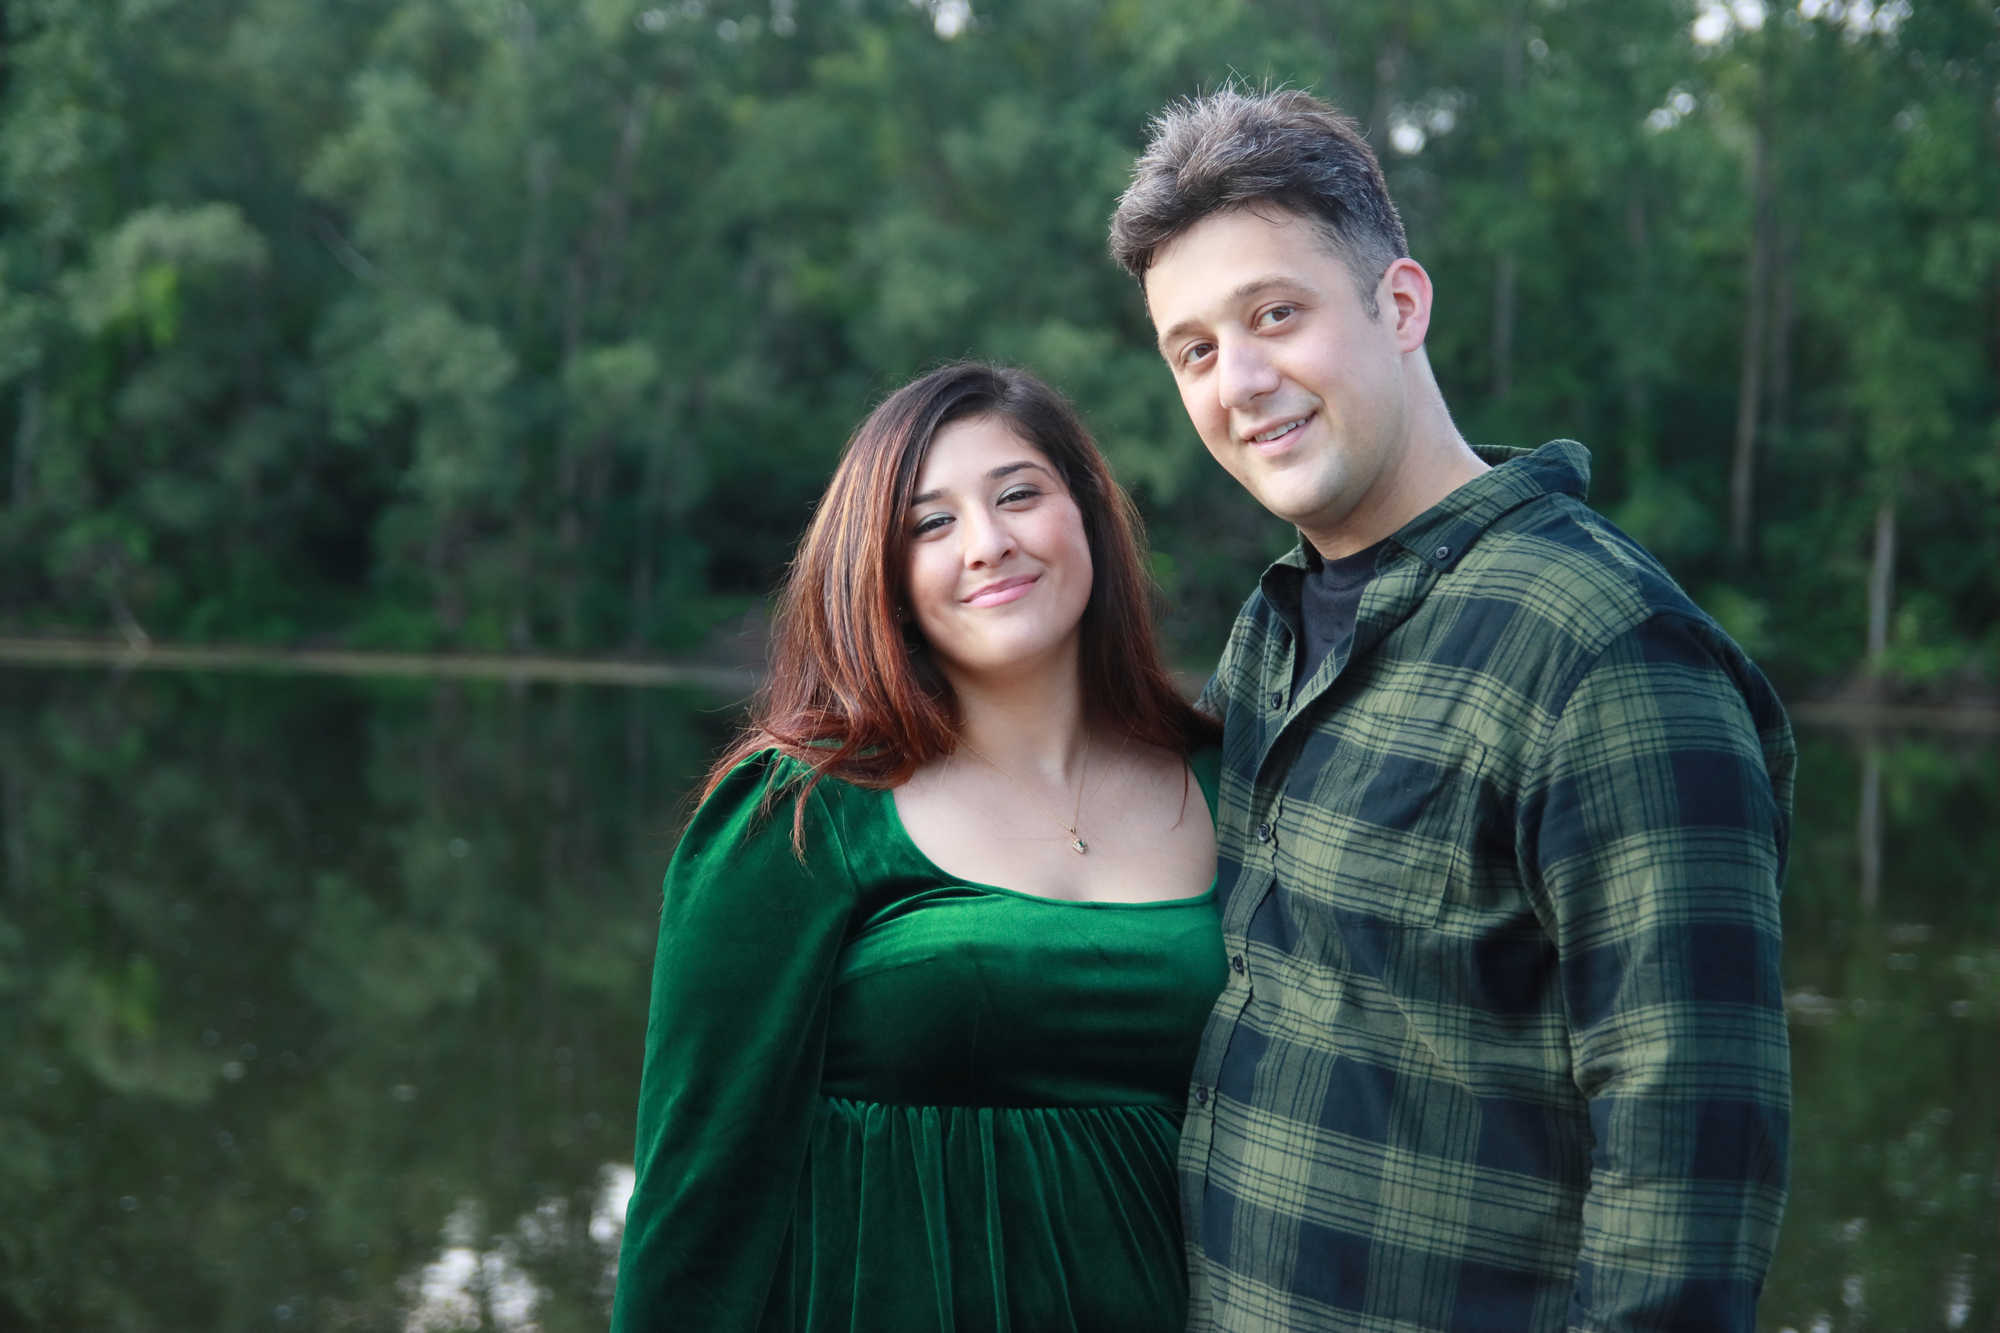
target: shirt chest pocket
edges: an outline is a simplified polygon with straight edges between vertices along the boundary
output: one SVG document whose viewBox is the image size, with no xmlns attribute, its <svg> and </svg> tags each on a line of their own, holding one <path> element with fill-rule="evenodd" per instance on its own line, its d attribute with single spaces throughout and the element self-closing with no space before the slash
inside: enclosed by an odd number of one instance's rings
<svg viewBox="0 0 2000 1333">
<path fill-rule="evenodd" d="M 1328 737 L 1326 745 L 1308 744 L 1287 785 L 1276 842 L 1279 876 L 1293 893 L 1339 912 L 1394 926 L 1425 927 L 1435 922 L 1449 897 L 1466 895 L 1488 757 L 1486 749 L 1470 737 L 1443 726 L 1405 725 L 1378 745 Z"/>
</svg>

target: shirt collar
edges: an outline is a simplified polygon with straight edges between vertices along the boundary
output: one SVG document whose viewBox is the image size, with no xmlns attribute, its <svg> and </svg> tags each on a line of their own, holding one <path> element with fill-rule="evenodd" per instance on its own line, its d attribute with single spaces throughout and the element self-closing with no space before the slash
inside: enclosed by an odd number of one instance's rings
<svg viewBox="0 0 2000 1333">
<path fill-rule="evenodd" d="M 1400 549 L 1411 552 L 1440 573 L 1450 569 L 1493 523 L 1513 510 L 1547 495 L 1563 494 L 1586 500 L 1590 481 L 1590 452 L 1577 441 L 1558 439 L 1534 449 L 1474 445 L 1474 452 L 1492 469 L 1460 487 L 1392 534 L 1378 559 L 1378 569 Z M 1302 536 L 1298 545 L 1267 569 L 1262 581 L 1267 598 L 1289 608 L 1297 605 L 1296 580 L 1317 563 Z"/>
</svg>

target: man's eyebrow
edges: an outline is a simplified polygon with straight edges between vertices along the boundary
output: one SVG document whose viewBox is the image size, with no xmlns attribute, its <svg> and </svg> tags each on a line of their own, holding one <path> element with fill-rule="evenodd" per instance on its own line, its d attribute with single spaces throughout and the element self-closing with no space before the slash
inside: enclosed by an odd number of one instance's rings
<svg viewBox="0 0 2000 1333">
<path fill-rule="evenodd" d="M 1236 304 L 1276 287 L 1306 287 L 1299 279 L 1292 276 L 1272 274 L 1250 280 L 1232 291 L 1224 300 L 1229 304 Z M 1160 334 L 1157 343 L 1164 356 L 1168 345 L 1183 335 L 1200 327 L 1203 321 L 1192 318 L 1178 322 Z"/>
<path fill-rule="evenodd" d="M 1053 478 L 1054 474 L 1045 465 L 1030 459 L 1025 459 L 996 467 L 986 474 L 986 480 L 997 480 L 1025 469 L 1032 469 L 1041 471 Z M 910 501 L 911 507 L 933 502 L 944 497 L 947 493 L 946 488 L 935 488 L 913 496 Z"/>
</svg>

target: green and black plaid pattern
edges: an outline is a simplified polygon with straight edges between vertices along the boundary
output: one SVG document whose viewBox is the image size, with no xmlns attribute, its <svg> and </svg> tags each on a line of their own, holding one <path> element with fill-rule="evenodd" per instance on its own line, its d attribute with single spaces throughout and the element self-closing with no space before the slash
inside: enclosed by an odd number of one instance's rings
<svg viewBox="0 0 2000 1333">
<path fill-rule="evenodd" d="M 1643 549 L 1585 506 L 1588 452 L 1561 440 L 1537 450 L 1481 450 L 1495 467 L 1395 534 L 1364 597 L 1351 646 L 1290 695 L 1302 553 L 1274 564 L 1240 615 L 1203 705 L 1227 721 L 1218 835 L 1230 981 L 1207 1024 L 1180 1155 L 1196 1330 L 1540 1333 L 1544 1330 L 1749 1332 L 1782 1211 L 1789 1113 L 1788 1047 L 1779 981 L 1778 889 L 1789 832 L 1794 747 L 1781 705 L 1760 673 Z"/>
</svg>

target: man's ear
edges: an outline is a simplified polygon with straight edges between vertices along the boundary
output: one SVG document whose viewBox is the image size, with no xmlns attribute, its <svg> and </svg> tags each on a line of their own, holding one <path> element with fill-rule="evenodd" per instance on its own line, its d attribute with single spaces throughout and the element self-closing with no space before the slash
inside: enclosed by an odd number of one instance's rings
<svg viewBox="0 0 2000 1333">
<path fill-rule="evenodd" d="M 1427 272 L 1415 260 L 1405 257 L 1394 261 L 1384 273 L 1378 291 L 1378 300 L 1385 316 L 1393 317 L 1395 338 L 1400 352 L 1413 352 L 1424 345 L 1432 309 L 1433 287 Z"/>
</svg>

